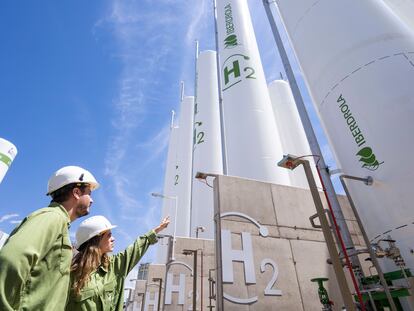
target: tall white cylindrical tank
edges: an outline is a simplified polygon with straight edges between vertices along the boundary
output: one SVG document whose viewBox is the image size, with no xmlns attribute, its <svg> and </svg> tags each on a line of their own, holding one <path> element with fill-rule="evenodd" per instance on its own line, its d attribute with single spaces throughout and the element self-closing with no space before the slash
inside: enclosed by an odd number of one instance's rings
<svg viewBox="0 0 414 311">
<path fill-rule="evenodd" d="M 209 187 L 205 184 L 195 179 L 195 175 L 198 171 L 208 173 L 223 174 L 222 149 L 221 137 L 219 104 L 217 70 L 216 51 L 202 51 L 199 55 L 197 62 L 197 89 L 194 117 L 193 178 L 191 220 L 191 236 L 195 236 L 196 227 L 203 227 L 205 232 L 199 231 L 199 237 L 213 239 L 214 237 L 214 204 L 213 189 Z"/>
<path fill-rule="evenodd" d="M 272 104 L 276 124 L 279 132 L 284 153 L 300 156 L 311 155 L 310 147 L 294 100 L 292 92 L 288 83 L 283 80 L 275 80 L 268 85 L 269 93 Z M 307 179 L 303 169 L 289 170 L 289 175 L 292 187 L 310 188 L 309 187 Z M 315 176 L 317 175 L 313 157 L 306 157 L 307 160 L 311 161 L 311 165 Z M 317 183 L 319 187 L 320 185 L 319 179 Z"/>
<path fill-rule="evenodd" d="M 178 208 L 177 213 L 176 236 L 190 237 L 190 216 L 191 194 L 192 155 L 193 141 L 193 128 L 194 106 L 194 96 L 184 96 L 180 109 L 179 122 L 178 147 L 177 152 L 177 159 L 174 181 L 177 193 Z"/>
<path fill-rule="evenodd" d="M 14 159 L 17 154 L 17 149 L 14 144 L 13 144 L 7 140 L 0 138 L 0 183 L 1 183 L 10 166 Z"/>
<path fill-rule="evenodd" d="M 225 147 L 227 174 L 280 184 L 289 185 L 290 181 L 286 170 L 277 166 L 277 162 L 282 158 L 283 154 L 279 135 L 274 119 L 266 82 L 246 0 L 217 0 L 217 24 L 220 67 L 220 77 L 222 96 L 222 109 L 224 124 Z"/>
<path fill-rule="evenodd" d="M 414 270 L 414 259 L 412 255 L 414 230 L 414 215 L 412 191 L 414 173 L 414 164 L 409 156 L 414 152 L 413 135 L 414 131 L 414 38 L 412 33 L 398 17 L 390 12 L 389 8 L 383 1 L 371 0 L 326 1 L 300 0 L 295 1 L 277 0 L 277 4 L 315 105 L 328 136 L 338 163 L 345 174 L 361 177 L 372 176 L 375 182 L 371 187 L 355 181 L 348 181 L 349 188 L 370 239 L 374 241 L 389 236 L 396 241 L 408 266 Z M 381 259 L 386 272 L 397 269 L 391 260 Z"/>
<path fill-rule="evenodd" d="M 178 136 L 179 128 L 172 123 L 170 130 L 169 144 L 165 169 L 164 185 L 163 189 L 162 206 L 162 218 L 169 216 L 171 225 L 166 228 L 163 232 L 163 234 L 170 235 L 174 235 L 175 213 L 177 194 L 177 185 L 176 174 L 177 154 Z M 166 263 L 168 260 L 168 244 L 166 240 L 162 240 L 157 245 L 157 252 L 156 257 L 157 263 Z"/>
<path fill-rule="evenodd" d="M 414 32 L 414 0 L 383 0 L 389 7 L 393 12 L 395 14 Z"/>
<path fill-rule="evenodd" d="M 2 248 L 9 236 L 7 233 L 0 231 L 0 249 Z"/>
</svg>

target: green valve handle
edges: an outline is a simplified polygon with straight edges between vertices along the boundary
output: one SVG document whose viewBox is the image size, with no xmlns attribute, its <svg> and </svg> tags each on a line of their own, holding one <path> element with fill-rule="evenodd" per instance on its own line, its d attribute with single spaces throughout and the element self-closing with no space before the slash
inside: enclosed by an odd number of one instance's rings
<svg viewBox="0 0 414 311">
<path fill-rule="evenodd" d="M 311 279 L 311 282 L 317 282 L 318 284 L 318 293 L 320 301 L 324 306 L 329 306 L 333 304 L 330 300 L 328 294 L 327 290 L 324 288 L 323 283 L 324 282 L 330 280 L 327 278 L 315 278 Z"/>
</svg>

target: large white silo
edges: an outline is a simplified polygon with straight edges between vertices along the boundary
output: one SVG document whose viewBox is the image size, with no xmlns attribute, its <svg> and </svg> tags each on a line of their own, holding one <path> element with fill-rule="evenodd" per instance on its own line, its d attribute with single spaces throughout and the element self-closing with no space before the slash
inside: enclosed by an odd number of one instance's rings
<svg viewBox="0 0 414 311">
<path fill-rule="evenodd" d="M 389 7 L 393 12 L 395 14 L 414 32 L 414 0 L 383 0 Z"/>
<path fill-rule="evenodd" d="M 14 144 L 13 144 L 7 140 L 0 138 L 0 183 L 1 183 L 10 166 L 14 159 L 17 154 L 17 149 Z"/>
<path fill-rule="evenodd" d="M 188 237 L 190 236 L 190 216 L 191 194 L 191 184 L 192 180 L 191 176 L 192 172 L 193 125 L 194 113 L 194 96 L 185 96 L 181 103 L 179 119 L 179 130 L 177 144 L 177 159 L 174 178 L 174 186 L 176 187 L 177 199 L 177 213 L 176 234 L 177 236 Z"/>
<path fill-rule="evenodd" d="M 372 0 L 324 1 L 302 0 L 277 0 L 279 10 L 315 105 L 323 124 L 340 167 L 345 174 L 361 177 L 372 176 L 375 183 L 370 187 L 352 180 L 347 183 L 368 235 L 374 241 L 389 236 L 396 241 L 409 268 L 414 269 L 413 245 L 414 227 L 414 210 L 412 206 L 412 190 L 414 174 L 414 165 L 410 157 L 414 150 L 412 135 L 414 131 L 414 39 L 413 34 L 402 20 L 392 13 L 384 1 Z M 385 271 L 396 270 L 396 266 L 388 259 L 382 259 L 381 263 Z"/>
<path fill-rule="evenodd" d="M 275 80 L 268 84 L 269 93 L 272 104 L 275 120 L 280 136 L 284 153 L 300 156 L 310 155 L 312 154 L 295 102 L 289 84 L 283 80 Z M 304 170 L 293 170 L 288 173 L 293 187 L 309 188 L 308 182 Z M 311 161 L 315 177 L 317 174 L 313 158 L 307 157 Z M 318 179 L 317 183 L 320 188 L 320 183 Z"/>
<path fill-rule="evenodd" d="M 162 218 L 170 215 L 170 225 L 161 233 L 168 235 L 174 235 L 175 214 L 176 216 L 175 210 L 178 202 L 176 202 L 177 198 L 177 187 L 176 175 L 177 153 L 178 137 L 179 127 L 174 126 L 173 122 L 171 123 L 169 142 L 165 172 L 163 192 L 161 199 L 163 200 L 162 205 Z M 168 251 L 168 245 L 165 240 L 161 240 L 157 245 L 157 253 L 156 257 L 157 263 L 166 263 L 168 259 L 167 257 Z"/>
<path fill-rule="evenodd" d="M 222 148 L 221 137 L 218 87 L 217 70 L 216 51 L 202 51 L 197 60 L 197 89 L 194 118 L 193 176 L 191 222 L 191 236 L 194 236 L 196 227 L 204 227 L 204 232 L 199 231 L 199 237 L 214 239 L 214 204 L 213 189 L 202 183 L 194 178 L 197 171 L 208 173 L 223 174 Z"/>
<path fill-rule="evenodd" d="M 277 162 L 282 158 L 283 153 L 279 135 L 274 119 L 266 82 L 246 0 L 217 0 L 217 23 L 220 77 L 222 97 L 222 114 L 225 143 L 225 153 L 226 157 L 225 168 L 228 175 L 238 176 L 275 183 L 289 185 L 290 181 L 286 170 L 277 167 Z"/>
</svg>

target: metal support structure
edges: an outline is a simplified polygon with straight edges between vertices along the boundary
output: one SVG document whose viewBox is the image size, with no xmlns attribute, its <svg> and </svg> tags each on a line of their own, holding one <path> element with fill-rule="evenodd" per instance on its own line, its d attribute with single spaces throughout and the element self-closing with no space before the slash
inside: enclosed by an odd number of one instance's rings
<svg viewBox="0 0 414 311">
<path fill-rule="evenodd" d="M 196 115 L 198 112 L 198 75 L 198 69 L 199 47 L 199 41 L 195 39 L 195 59 L 194 70 L 195 74 L 194 85 L 194 105 L 193 114 L 192 135 L 192 140 L 193 146 L 192 144 L 191 159 L 192 164 L 191 167 L 191 171 L 190 194 L 190 211 L 189 232 L 190 236 L 192 235 L 192 231 L 193 223 L 192 225 L 193 217 L 192 218 L 193 210 L 193 186 L 194 178 L 193 180 L 194 172 L 194 153 L 195 139 L 196 139 L 195 135 L 195 131 L 196 123 L 195 125 Z"/>
<path fill-rule="evenodd" d="M 192 310 L 195 311 L 196 311 L 197 305 L 197 254 L 198 250 L 196 250 L 184 249 L 183 252 L 184 255 L 193 255 L 193 286 L 192 305 Z"/>
<path fill-rule="evenodd" d="M 214 290 L 215 282 L 212 276 L 212 271 L 215 271 L 215 269 L 209 269 L 209 279 L 208 277 L 209 285 L 209 304 L 208 309 L 211 311 L 212 311 L 214 307 L 212 304 L 212 300 L 214 300 L 216 299 Z"/>
<path fill-rule="evenodd" d="M 214 21 L 215 31 L 216 58 L 217 62 L 217 72 L 218 86 L 219 104 L 221 132 L 222 151 L 223 173 L 226 176 L 228 172 L 227 165 L 227 151 L 226 147 L 225 128 L 224 116 L 223 103 L 221 87 L 221 73 L 220 68 L 219 45 L 218 35 L 217 12 L 217 5 L 216 0 L 212 0 L 213 2 Z"/>
<path fill-rule="evenodd" d="M 221 226 L 220 195 L 220 178 L 214 178 L 214 211 L 215 233 L 215 243 L 216 265 L 215 269 L 216 271 L 216 310 L 224 310 L 223 282 L 222 261 L 222 255 L 221 251 L 222 249 L 221 230 Z"/>
<path fill-rule="evenodd" d="M 365 230 L 358 212 L 344 180 L 345 179 L 355 180 L 364 182 L 367 186 L 372 185 L 373 181 L 372 177 L 363 178 L 347 175 L 340 175 L 340 179 L 341 183 L 349 202 L 359 227 L 365 243 L 367 247 L 371 260 L 379 276 L 380 282 L 383 287 L 389 304 L 392 311 L 397 311 L 397 309 L 386 281 L 384 275 L 380 266 L 376 255 L 374 251 L 371 246 L 371 243 Z M 372 299 L 371 295 L 369 292 L 370 299 Z"/>
<path fill-rule="evenodd" d="M 270 5 L 272 2 L 277 10 L 277 7 L 275 1 L 267 0 L 263 0 L 264 7 L 270 23 L 274 38 L 276 42 L 289 84 L 291 88 L 295 103 L 299 113 L 312 154 L 319 158 L 317 165 L 319 169 L 323 182 L 325 186 L 328 199 L 331 203 L 335 218 L 337 219 L 339 228 L 345 244 L 346 249 L 355 250 L 354 244 L 352 240 L 351 235 L 347 226 L 333 186 L 321 151 L 304 103 L 302 96 L 292 69 L 278 29 L 275 20 L 271 11 Z M 358 259 L 355 255 L 351 260 L 353 267 L 361 267 Z M 335 235 L 338 245 L 340 245 L 339 238 Z"/>
<path fill-rule="evenodd" d="M 352 296 L 343 270 L 342 263 L 339 257 L 333 236 L 329 223 L 326 217 L 325 211 L 323 206 L 311 168 L 309 161 L 302 158 L 292 158 L 286 155 L 278 164 L 279 166 L 290 169 L 293 169 L 300 165 L 303 165 L 311 193 L 321 225 L 323 234 L 325 239 L 334 270 L 341 294 L 346 310 L 351 311 L 356 311 Z"/>
<path fill-rule="evenodd" d="M 136 295 L 141 296 L 142 296 L 141 302 L 141 306 L 140 310 L 141 309 L 140 311 L 144 311 L 145 295 L 145 293 L 139 293 Z"/>
<path fill-rule="evenodd" d="M 202 249 L 198 249 L 200 250 L 200 269 L 200 299 L 201 309 L 199 310 L 203 310 L 203 268 L 204 254 Z"/>
<path fill-rule="evenodd" d="M 162 282 L 163 282 L 162 278 L 153 278 L 154 283 L 155 282 L 159 282 L 159 287 L 158 298 L 157 311 L 160 311 L 161 303 L 161 298 Z"/>
<path fill-rule="evenodd" d="M 159 236 L 168 238 L 168 247 L 167 258 L 166 263 L 164 281 L 165 279 L 165 284 L 167 284 L 168 271 L 169 271 L 170 266 L 174 261 L 172 257 L 173 245 L 174 241 L 174 237 L 170 235 L 157 235 Z M 162 310 L 166 309 L 165 308 L 166 289 L 166 285 L 163 294 L 163 306 Z"/>
</svg>

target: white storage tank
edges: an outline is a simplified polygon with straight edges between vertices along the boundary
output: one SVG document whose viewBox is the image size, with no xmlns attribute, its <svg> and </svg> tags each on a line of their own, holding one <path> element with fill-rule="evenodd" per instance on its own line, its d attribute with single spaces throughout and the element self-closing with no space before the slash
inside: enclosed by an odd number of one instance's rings
<svg viewBox="0 0 414 311">
<path fill-rule="evenodd" d="M 273 109 L 275 121 L 279 132 L 284 153 L 300 156 L 308 156 L 312 154 L 293 96 L 292 92 L 288 83 L 283 80 L 275 80 L 268 85 L 269 93 Z M 303 169 L 298 169 L 289 171 L 289 175 L 292 187 L 309 188 L 307 179 Z M 314 159 L 310 156 L 305 158 L 310 161 L 317 184 L 320 187 L 319 179 L 316 171 Z"/>
<path fill-rule="evenodd" d="M 194 117 L 193 178 L 191 220 L 191 236 L 195 236 L 196 227 L 203 227 L 205 231 L 199 230 L 199 237 L 213 239 L 214 237 L 214 202 L 213 189 L 209 187 L 205 184 L 195 179 L 195 175 L 198 171 L 208 173 L 223 174 L 222 150 L 220 120 L 216 55 L 216 51 L 202 51 L 197 60 L 197 89 Z"/>
<path fill-rule="evenodd" d="M 179 130 L 177 144 L 177 159 L 174 177 L 174 185 L 176 188 L 178 208 L 177 213 L 176 234 L 177 236 L 188 237 L 190 236 L 190 209 L 191 199 L 192 165 L 193 129 L 194 105 L 194 96 L 185 96 L 181 104 L 179 118 L 178 122 L 179 126 Z"/>
<path fill-rule="evenodd" d="M 0 183 L 1 183 L 10 166 L 17 154 L 17 149 L 14 144 L 7 140 L 2 138 L 0 138 Z"/>
<path fill-rule="evenodd" d="M 414 164 L 411 160 L 411 156 L 414 152 L 413 136 L 414 129 L 414 36 L 406 25 L 383 1 L 373 0 L 322 1 L 306 0 L 276 0 L 277 4 L 315 105 L 327 134 L 339 165 L 345 174 L 361 177 L 372 176 L 375 183 L 370 187 L 356 181 L 348 181 L 349 188 L 370 239 L 374 241 L 389 236 L 396 241 L 409 268 L 414 269 L 413 243 L 414 229 L 414 215 L 412 190 L 414 177 Z M 387 272 L 398 269 L 390 259 L 379 259 Z"/>
<path fill-rule="evenodd" d="M 176 202 L 177 199 L 176 174 L 178 132 L 179 128 L 171 124 L 169 142 L 165 172 L 163 192 L 164 197 L 161 197 L 162 201 L 162 218 L 170 215 L 170 225 L 161 233 L 168 235 L 174 235 L 175 214 Z M 166 239 L 162 239 L 157 245 L 157 253 L 156 257 L 157 263 L 166 263 L 168 259 L 168 243 Z"/>
<path fill-rule="evenodd" d="M 266 82 L 246 0 L 217 0 L 217 23 L 219 54 L 220 77 L 222 97 L 222 110 L 224 122 L 223 126 L 224 130 L 227 174 L 258 180 L 280 184 L 289 185 L 290 181 L 286 170 L 277 166 L 277 162 L 283 157 L 283 153 L 279 135 L 274 119 Z"/>
<path fill-rule="evenodd" d="M 395 14 L 414 32 L 414 0 L 383 0 L 389 7 L 393 12 Z"/>
</svg>

